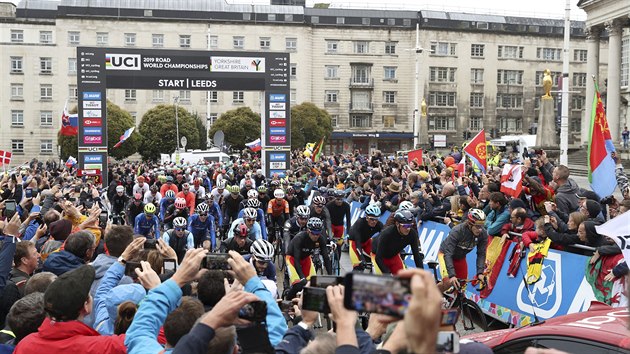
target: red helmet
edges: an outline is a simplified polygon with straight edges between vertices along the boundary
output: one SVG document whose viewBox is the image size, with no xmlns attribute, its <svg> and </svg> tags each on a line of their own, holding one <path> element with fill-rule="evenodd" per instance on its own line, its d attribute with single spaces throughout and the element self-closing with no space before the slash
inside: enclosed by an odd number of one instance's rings
<svg viewBox="0 0 630 354">
<path fill-rule="evenodd" d="M 177 209 L 182 209 L 186 208 L 186 200 L 183 198 L 176 198 L 174 204 Z"/>
<path fill-rule="evenodd" d="M 142 194 L 140 193 L 135 193 L 134 195 L 134 199 L 138 200 L 142 200 L 143 198 L 142 199 Z"/>
</svg>

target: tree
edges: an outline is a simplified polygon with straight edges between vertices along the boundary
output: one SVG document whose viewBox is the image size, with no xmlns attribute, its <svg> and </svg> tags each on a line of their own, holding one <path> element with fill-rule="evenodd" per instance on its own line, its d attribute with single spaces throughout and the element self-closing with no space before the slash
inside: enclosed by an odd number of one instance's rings
<svg viewBox="0 0 630 354">
<path fill-rule="evenodd" d="M 318 142 L 323 138 L 329 138 L 333 130 L 330 116 L 327 111 L 318 107 L 314 104 L 309 102 L 305 102 L 291 107 L 291 145 L 292 149 L 303 149 L 306 143 L 311 143 Z"/>
<path fill-rule="evenodd" d="M 225 142 L 235 148 L 241 149 L 245 147 L 245 143 L 253 141 L 261 137 L 261 133 L 260 116 L 252 111 L 249 107 L 241 107 L 234 110 L 227 111 L 220 116 L 217 121 L 213 123 L 208 136 L 213 136 L 216 131 L 221 130 L 225 133 Z"/>
<path fill-rule="evenodd" d="M 69 156 L 73 156 L 73 157 L 77 158 L 78 154 L 78 135 L 72 136 L 66 136 L 62 135 L 58 131 L 58 144 L 61 149 L 61 159 L 67 160 Z"/>
<path fill-rule="evenodd" d="M 131 114 L 108 100 L 107 103 L 107 123 L 108 145 L 108 153 L 110 156 L 120 160 L 125 158 L 137 152 L 141 142 L 140 134 L 135 130 L 129 138 L 118 148 L 113 147 L 119 142 L 120 138 L 128 128 L 135 126 L 135 122 Z"/>
<path fill-rule="evenodd" d="M 142 137 L 142 141 L 140 149 L 140 153 L 145 160 L 158 160 L 161 153 L 172 154 L 177 147 L 175 109 L 175 105 L 159 105 L 150 110 L 145 113 L 139 126 L 139 132 Z M 180 106 L 178 108 L 179 132 L 179 138 L 185 136 L 188 142 L 187 146 L 196 147 L 199 143 L 199 133 L 193 116 L 184 108 Z"/>
<path fill-rule="evenodd" d="M 202 119 L 196 111 L 193 115 L 198 132 L 199 140 L 198 146 L 190 148 L 202 149 L 202 150 L 207 148 L 208 137 L 206 134 L 206 128 L 204 124 Z"/>
</svg>

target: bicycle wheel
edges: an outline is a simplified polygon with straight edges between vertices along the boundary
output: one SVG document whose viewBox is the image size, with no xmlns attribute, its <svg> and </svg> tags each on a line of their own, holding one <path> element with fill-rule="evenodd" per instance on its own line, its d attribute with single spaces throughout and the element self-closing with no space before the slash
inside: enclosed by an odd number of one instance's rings
<svg viewBox="0 0 630 354">
<path fill-rule="evenodd" d="M 332 252 L 332 268 L 334 275 L 340 276 L 340 264 L 338 256 L 336 252 Z"/>
<path fill-rule="evenodd" d="M 486 331 L 488 327 L 487 320 L 485 315 L 482 310 L 478 305 L 478 304 L 471 300 L 464 297 L 461 301 L 461 308 L 462 312 L 460 315 L 460 321 L 462 322 L 464 329 L 469 330 L 474 329 L 476 324 L 482 331 Z"/>
</svg>

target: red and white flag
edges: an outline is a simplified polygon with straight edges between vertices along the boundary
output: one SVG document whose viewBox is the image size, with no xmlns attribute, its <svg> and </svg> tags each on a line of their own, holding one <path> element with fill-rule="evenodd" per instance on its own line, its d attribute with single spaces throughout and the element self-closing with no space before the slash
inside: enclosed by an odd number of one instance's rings
<svg viewBox="0 0 630 354">
<path fill-rule="evenodd" d="M 519 197 L 522 191 L 523 173 L 522 169 L 522 165 L 514 165 L 506 164 L 503 169 L 501 176 L 501 184 L 500 191 L 515 198 Z"/>
<path fill-rule="evenodd" d="M 9 165 L 11 161 L 12 157 L 12 153 L 8 151 L 6 151 L 0 150 L 0 165 Z"/>
</svg>

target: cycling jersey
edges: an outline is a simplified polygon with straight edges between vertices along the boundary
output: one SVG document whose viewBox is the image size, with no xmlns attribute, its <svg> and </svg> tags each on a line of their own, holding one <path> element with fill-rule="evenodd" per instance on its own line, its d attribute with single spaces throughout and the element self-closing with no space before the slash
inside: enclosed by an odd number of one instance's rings
<svg viewBox="0 0 630 354">
<path fill-rule="evenodd" d="M 253 226 L 252 227 L 248 229 L 248 238 L 252 240 L 253 241 L 263 238 L 264 239 L 262 234 L 260 224 L 259 226 L 258 222 L 254 222 Z M 235 227 L 242 223 L 245 223 L 244 219 L 240 218 L 238 218 L 233 221 L 228 231 L 228 238 L 232 238 L 235 236 L 234 235 L 233 231 Z"/>
<path fill-rule="evenodd" d="M 155 215 L 149 219 L 144 213 L 140 213 L 142 214 L 137 215 L 135 219 L 134 226 L 134 233 L 142 235 L 151 238 L 160 239 L 159 224 L 158 219 Z M 152 236 L 150 235 L 153 230 L 154 235 Z"/>
<path fill-rule="evenodd" d="M 117 194 L 116 194 L 111 198 L 110 203 L 112 207 L 112 213 L 115 215 L 119 215 L 123 212 L 125 211 L 125 207 L 129 201 L 129 197 L 128 197 L 124 194 L 121 196 Z"/>
<path fill-rule="evenodd" d="M 267 240 L 268 239 L 268 235 L 266 226 L 266 222 L 264 217 L 264 213 L 262 209 L 258 208 L 257 211 L 257 216 L 256 221 L 259 225 L 261 229 L 261 232 L 263 239 Z M 242 208 L 238 213 L 238 218 L 242 220 L 243 216 L 244 212 Z"/>
<path fill-rule="evenodd" d="M 157 191 L 154 195 L 151 191 L 149 191 L 144 194 L 144 202 L 145 204 L 152 203 L 155 205 L 159 205 L 162 198 L 161 194 L 158 192 Z"/>
<path fill-rule="evenodd" d="M 312 204 L 310 207 L 311 213 L 310 212 L 310 217 L 317 217 L 321 219 L 325 226 L 326 235 L 331 236 L 332 234 L 332 228 L 330 214 L 326 207 L 325 206 L 323 207 L 321 212 L 317 213 L 314 208 Z"/>
<path fill-rule="evenodd" d="M 224 226 L 233 220 L 238 218 L 239 206 L 240 202 L 244 199 L 240 194 L 235 198 L 231 195 L 224 199 L 224 205 L 222 206 L 223 210 L 223 214 Z"/>
<path fill-rule="evenodd" d="M 188 219 L 189 216 L 188 211 L 190 209 L 185 208 L 181 209 L 177 209 L 174 203 L 167 207 L 165 214 L 164 219 L 163 221 L 166 226 L 167 229 L 172 228 L 172 223 L 175 217 L 183 217 L 187 219 Z"/>
<path fill-rule="evenodd" d="M 284 231 L 285 241 L 289 241 L 293 239 L 295 235 L 301 231 L 305 231 L 306 229 L 306 222 L 304 226 L 300 226 L 298 223 L 298 217 L 292 217 L 292 218 L 286 221 L 284 225 Z"/>
<path fill-rule="evenodd" d="M 275 198 L 268 202 L 267 214 L 272 216 L 273 217 L 279 217 L 283 215 L 284 214 L 288 215 L 289 213 L 289 206 L 286 200 L 282 199 L 279 200 Z"/>
<path fill-rule="evenodd" d="M 226 253 L 230 251 L 235 251 L 241 255 L 245 255 L 250 254 L 250 249 L 253 242 L 251 239 L 247 238 L 245 239 L 245 243 L 243 246 L 239 246 L 237 242 L 235 236 L 224 241 L 221 246 L 221 252 Z"/>
<path fill-rule="evenodd" d="M 188 220 L 188 230 L 192 233 L 194 240 L 194 247 L 197 248 L 202 246 L 204 241 L 209 240 L 211 241 L 211 249 L 214 249 L 216 245 L 216 238 L 214 224 L 214 217 L 211 215 L 207 215 L 206 220 L 203 222 L 198 214 L 193 214 Z"/>
<path fill-rule="evenodd" d="M 374 227 L 370 227 L 366 219 L 365 218 L 361 218 L 353 224 L 348 233 L 350 248 L 350 256 L 353 266 L 359 265 L 363 259 L 363 252 L 369 255 L 372 251 L 372 237 L 383 229 L 383 223 L 379 220 Z"/>
<path fill-rule="evenodd" d="M 375 255 L 375 263 L 377 266 L 377 272 L 396 274 L 405 267 L 399 254 L 404 250 L 406 246 L 411 246 L 411 249 L 416 267 L 421 269 L 423 268 L 422 259 L 419 253 L 419 240 L 417 232 L 411 228 L 409 234 L 405 235 L 400 234 L 395 224 L 384 229 L 379 235 L 376 242 L 373 241 L 373 252 Z"/>
<path fill-rule="evenodd" d="M 325 205 L 328 211 L 330 216 L 330 220 L 331 226 L 333 230 L 333 236 L 336 238 L 342 238 L 344 230 L 343 227 L 345 217 L 346 230 L 350 230 L 350 223 L 351 219 L 350 210 L 350 205 L 344 201 L 341 205 L 337 205 L 336 201 L 334 200 Z"/>
<path fill-rule="evenodd" d="M 130 225 L 134 225 L 136 216 L 143 213 L 144 208 L 144 204 L 143 203 L 135 204 L 133 200 L 131 200 L 128 205 L 127 210 L 127 219 L 128 217 L 127 223 Z"/>
<path fill-rule="evenodd" d="M 272 282 L 276 282 L 276 270 L 275 266 L 273 262 L 268 262 L 268 264 L 264 271 L 262 273 L 258 271 L 258 270 L 255 266 L 254 262 L 254 257 L 250 254 L 244 256 L 244 259 L 250 263 L 256 270 L 259 277 L 268 279 L 274 281 Z"/>
<path fill-rule="evenodd" d="M 310 262 L 310 257 L 315 249 L 320 249 L 320 254 L 324 260 L 324 265 L 328 274 L 332 274 L 332 267 L 330 258 L 328 254 L 325 236 L 321 233 L 316 241 L 312 240 L 307 231 L 304 231 L 297 234 L 289 244 L 286 255 L 288 268 L 291 282 L 292 284 L 301 279 L 304 278 L 310 279 L 310 276 L 314 275 L 314 268 L 312 268 L 312 262 Z M 306 276 L 303 268 L 306 262 L 311 265 L 311 269 Z"/>
<path fill-rule="evenodd" d="M 166 215 L 166 211 L 168 207 L 174 204 L 175 199 L 173 198 L 162 198 L 159 205 L 159 215 L 163 222 Z"/>
<path fill-rule="evenodd" d="M 191 232 L 184 230 L 184 235 L 181 237 L 177 237 L 175 229 L 170 229 L 164 233 L 163 237 L 163 241 L 167 244 L 174 249 L 177 255 L 179 264 L 183 260 L 187 250 L 194 248 L 194 238 Z"/>
</svg>

